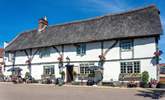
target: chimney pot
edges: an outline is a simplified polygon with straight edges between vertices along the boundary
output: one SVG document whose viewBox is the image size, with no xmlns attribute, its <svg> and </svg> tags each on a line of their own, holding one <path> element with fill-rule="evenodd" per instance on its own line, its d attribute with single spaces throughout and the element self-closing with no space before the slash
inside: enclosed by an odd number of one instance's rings
<svg viewBox="0 0 165 100">
<path fill-rule="evenodd" d="M 45 32 L 48 25 L 47 17 L 46 16 L 43 18 L 39 19 L 38 31 L 41 32 Z"/>
</svg>

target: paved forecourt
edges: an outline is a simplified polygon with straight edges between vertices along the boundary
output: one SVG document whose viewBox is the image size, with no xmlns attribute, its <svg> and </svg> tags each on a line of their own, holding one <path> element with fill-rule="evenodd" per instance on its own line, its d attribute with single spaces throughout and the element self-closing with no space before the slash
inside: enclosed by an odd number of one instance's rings
<svg viewBox="0 0 165 100">
<path fill-rule="evenodd" d="M 95 87 L 83 87 L 77 86 L 79 87 L 73 86 L 60 86 L 62 87 L 51 85 L 43 85 L 25 84 L 20 84 L 4 83 L 0 83 L 0 100 L 147 100 L 156 99 L 157 97 L 157 95 L 153 94 L 147 90 L 141 89 L 132 89 L 114 88 L 109 88 L 99 87 L 101 88 Z M 164 96 L 159 99 L 161 100 L 165 100 Z"/>
</svg>

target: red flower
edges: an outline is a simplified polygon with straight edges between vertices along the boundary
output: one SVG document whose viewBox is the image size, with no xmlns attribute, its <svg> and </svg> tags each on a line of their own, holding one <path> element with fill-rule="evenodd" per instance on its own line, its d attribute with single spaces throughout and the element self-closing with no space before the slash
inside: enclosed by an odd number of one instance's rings
<svg viewBox="0 0 165 100">
<path fill-rule="evenodd" d="M 155 57 L 156 56 L 160 56 L 163 52 L 161 50 L 157 50 L 159 51 L 154 52 Z"/>
<path fill-rule="evenodd" d="M 99 55 L 100 60 L 105 60 L 105 57 L 103 55 Z"/>
<path fill-rule="evenodd" d="M 57 58 L 57 60 L 62 61 L 63 59 L 63 57 L 61 56 Z"/>
</svg>

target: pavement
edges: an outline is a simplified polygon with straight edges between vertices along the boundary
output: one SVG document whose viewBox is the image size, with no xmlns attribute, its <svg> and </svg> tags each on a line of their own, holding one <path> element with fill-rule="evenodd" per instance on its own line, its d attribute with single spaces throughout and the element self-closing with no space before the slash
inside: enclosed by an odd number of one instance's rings
<svg viewBox="0 0 165 100">
<path fill-rule="evenodd" d="M 0 100 L 165 100 L 165 89 L 153 89 L 133 88 L 122 88 L 118 87 L 116 88 L 112 87 L 98 86 L 90 86 L 92 87 L 86 86 L 77 86 L 71 85 L 57 86 L 53 85 L 33 84 L 22 84 L 4 83 L 0 83 Z"/>
</svg>

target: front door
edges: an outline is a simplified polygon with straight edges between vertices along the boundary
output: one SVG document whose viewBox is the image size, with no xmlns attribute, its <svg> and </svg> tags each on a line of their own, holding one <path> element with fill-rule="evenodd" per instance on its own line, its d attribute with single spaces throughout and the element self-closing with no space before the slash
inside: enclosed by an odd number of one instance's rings
<svg viewBox="0 0 165 100">
<path fill-rule="evenodd" d="M 66 65 L 67 72 L 66 70 L 67 78 L 67 82 L 72 82 L 73 80 L 73 65 Z"/>
</svg>

